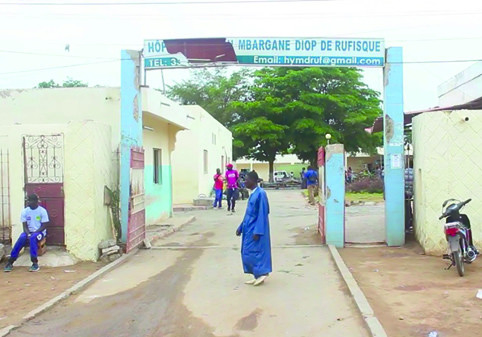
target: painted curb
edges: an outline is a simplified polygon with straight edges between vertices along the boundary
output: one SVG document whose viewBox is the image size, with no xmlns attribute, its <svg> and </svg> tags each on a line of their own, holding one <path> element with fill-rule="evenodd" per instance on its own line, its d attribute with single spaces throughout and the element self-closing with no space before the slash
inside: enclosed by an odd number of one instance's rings
<svg viewBox="0 0 482 337">
<path fill-rule="evenodd" d="M 57 296 L 40 306 L 26 314 L 22 319 L 22 322 L 17 325 L 11 325 L 4 328 L 0 331 L 0 337 L 7 336 L 11 331 L 20 327 L 26 322 L 34 318 L 41 313 L 49 309 L 61 301 L 67 298 L 76 292 L 80 290 L 96 279 L 124 262 L 131 257 L 135 255 L 139 251 L 136 249 L 131 252 L 123 255 L 123 256 L 100 269 L 74 285 Z"/>
<path fill-rule="evenodd" d="M 346 265 L 336 248 L 332 245 L 328 245 L 331 254 L 339 271 L 356 303 L 357 306 L 360 311 L 365 322 L 372 337 L 387 337 L 387 334 L 383 327 L 374 313 L 364 294 Z"/>
<path fill-rule="evenodd" d="M 186 221 L 178 225 L 179 226 L 174 226 L 168 230 L 162 232 L 150 238 L 150 243 L 152 244 L 153 242 L 165 237 L 175 232 L 179 231 L 182 227 L 195 221 L 196 219 L 196 217 L 194 216 L 190 216 Z"/>
</svg>

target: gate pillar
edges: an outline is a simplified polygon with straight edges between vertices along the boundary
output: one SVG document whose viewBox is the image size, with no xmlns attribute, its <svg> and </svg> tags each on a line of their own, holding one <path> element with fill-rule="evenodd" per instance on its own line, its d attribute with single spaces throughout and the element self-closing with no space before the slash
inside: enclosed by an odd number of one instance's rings
<svg viewBox="0 0 482 337">
<path fill-rule="evenodd" d="M 344 146 L 341 144 L 333 144 L 326 147 L 325 169 L 326 187 L 325 231 L 326 235 L 326 243 L 331 244 L 339 248 L 344 247 L 345 238 L 344 234 L 345 230 L 345 159 Z"/>
<path fill-rule="evenodd" d="M 128 225 L 129 215 L 129 204 L 131 195 L 130 191 L 131 181 L 131 148 L 142 147 L 142 111 L 140 87 L 140 55 L 139 51 L 122 50 L 121 55 L 121 112 L 120 110 L 121 118 L 120 168 L 120 202 L 121 216 L 122 242 L 127 242 Z"/>
<path fill-rule="evenodd" d="M 385 218 L 386 242 L 388 246 L 400 246 L 405 243 L 404 190 L 405 192 L 404 169 L 404 123 L 403 100 L 403 80 L 402 47 L 387 48 L 386 56 L 387 62 L 384 71 L 384 173 L 385 199 Z"/>
</svg>

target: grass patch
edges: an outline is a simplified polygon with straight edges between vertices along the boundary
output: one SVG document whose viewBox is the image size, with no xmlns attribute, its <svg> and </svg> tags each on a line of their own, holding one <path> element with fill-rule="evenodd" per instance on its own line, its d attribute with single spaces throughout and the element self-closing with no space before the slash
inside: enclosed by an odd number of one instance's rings
<svg viewBox="0 0 482 337">
<path fill-rule="evenodd" d="M 382 202 L 384 201 L 383 197 L 383 193 L 375 193 L 361 192 L 357 193 L 353 192 L 346 192 L 345 196 L 345 200 L 348 202 Z M 307 199 L 309 195 L 308 190 L 303 190 L 302 193 Z M 318 197 L 315 197 L 316 201 L 320 201 Z"/>
<path fill-rule="evenodd" d="M 373 202 L 382 202 L 384 201 L 383 197 L 383 193 L 371 193 L 363 192 L 357 193 L 351 192 L 347 192 L 345 196 L 346 201 L 350 202 L 352 201 Z"/>
</svg>

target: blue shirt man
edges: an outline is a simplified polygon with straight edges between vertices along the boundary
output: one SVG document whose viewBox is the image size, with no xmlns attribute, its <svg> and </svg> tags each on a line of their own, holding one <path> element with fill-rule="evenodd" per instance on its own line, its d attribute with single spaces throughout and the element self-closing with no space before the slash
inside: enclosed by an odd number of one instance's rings
<svg viewBox="0 0 482 337">
<path fill-rule="evenodd" d="M 272 271 L 271 251 L 269 221 L 269 205 L 266 193 L 262 188 L 258 187 L 258 174 L 254 171 L 247 174 L 245 186 L 252 191 L 243 221 L 236 231 L 237 236 L 242 236 L 241 254 L 242 258 L 244 272 L 253 275 L 255 278 L 245 283 L 256 286 L 261 285 Z"/>
<path fill-rule="evenodd" d="M 315 191 L 318 185 L 318 175 L 316 171 L 311 167 L 309 167 L 307 172 L 305 173 L 305 177 L 309 194 L 309 202 L 311 205 L 315 205 L 315 201 L 314 197 Z"/>
</svg>

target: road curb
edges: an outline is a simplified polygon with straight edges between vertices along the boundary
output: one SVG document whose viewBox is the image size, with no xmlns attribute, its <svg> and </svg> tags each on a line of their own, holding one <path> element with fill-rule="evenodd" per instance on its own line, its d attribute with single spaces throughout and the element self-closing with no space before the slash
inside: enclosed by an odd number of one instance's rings
<svg viewBox="0 0 482 337">
<path fill-rule="evenodd" d="M 338 251 L 333 245 L 328 245 L 330 252 L 341 275 L 349 289 L 351 294 L 354 299 L 357 306 L 360 311 L 365 322 L 372 337 L 387 337 L 387 334 L 378 319 L 375 315 L 373 310 L 367 300 L 364 294 L 343 260 Z"/>
<path fill-rule="evenodd" d="M 104 274 L 113 269 L 127 260 L 138 252 L 138 249 L 136 249 L 131 252 L 123 255 L 123 256 L 100 269 L 74 285 L 57 296 L 48 301 L 42 305 L 33 310 L 28 313 L 22 318 L 22 322 L 17 325 L 11 325 L 4 328 L 0 331 L 0 337 L 6 336 L 15 329 L 19 328 L 26 322 L 34 318 L 41 313 L 49 309 L 61 301 L 68 298 L 74 293 L 80 290 Z"/>
</svg>

